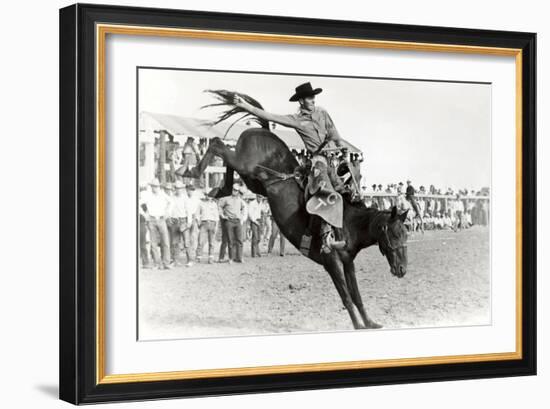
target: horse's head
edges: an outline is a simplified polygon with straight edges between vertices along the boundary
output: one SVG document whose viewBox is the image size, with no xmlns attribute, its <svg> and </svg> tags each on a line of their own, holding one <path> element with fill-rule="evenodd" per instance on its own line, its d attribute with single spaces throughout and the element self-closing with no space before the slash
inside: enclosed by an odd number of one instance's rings
<svg viewBox="0 0 550 409">
<path fill-rule="evenodd" d="M 406 274 L 407 268 L 407 230 L 404 223 L 407 217 L 408 210 L 398 215 L 395 205 L 392 209 L 391 214 L 388 220 L 383 222 L 378 225 L 378 243 L 380 252 L 385 256 L 390 266 L 390 270 L 393 275 L 401 278 Z"/>
</svg>

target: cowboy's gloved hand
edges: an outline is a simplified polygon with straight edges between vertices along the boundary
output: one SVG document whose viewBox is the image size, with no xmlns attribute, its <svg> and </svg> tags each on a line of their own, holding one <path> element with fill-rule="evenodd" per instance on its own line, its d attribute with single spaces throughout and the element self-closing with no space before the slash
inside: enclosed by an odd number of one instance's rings
<svg viewBox="0 0 550 409">
<path fill-rule="evenodd" d="M 236 93 L 233 99 L 233 103 L 234 105 L 243 109 L 247 109 L 247 105 L 246 102 L 238 95 Z"/>
</svg>

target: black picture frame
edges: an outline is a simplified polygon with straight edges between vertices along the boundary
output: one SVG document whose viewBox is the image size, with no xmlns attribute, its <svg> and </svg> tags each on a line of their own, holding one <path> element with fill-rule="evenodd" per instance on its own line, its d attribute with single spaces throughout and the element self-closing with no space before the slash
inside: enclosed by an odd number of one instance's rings
<svg viewBox="0 0 550 409">
<path fill-rule="evenodd" d="M 60 316 L 60 399 L 76 404 L 117 401 L 300 390 L 526 375 L 536 375 L 536 68 L 536 34 L 531 33 L 387 24 L 221 13 L 78 4 L 60 9 Z M 97 319 L 96 290 L 96 216 L 96 68 L 96 23 L 105 23 L 163 27 L 180 27 L 215 30 L 363 39 L 420 43 L 516 48 L 522 51 L 522 203 L 522 348 L 521 359 L 510 360 L 295 373 L 107 384 L 97 383 L 96 326 Z"/>
</svg>

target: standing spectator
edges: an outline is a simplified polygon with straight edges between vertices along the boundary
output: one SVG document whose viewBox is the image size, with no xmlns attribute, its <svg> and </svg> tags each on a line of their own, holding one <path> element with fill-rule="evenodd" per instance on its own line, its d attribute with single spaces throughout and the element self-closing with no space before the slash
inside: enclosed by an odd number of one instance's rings
<svg viewBox="0 0 550 409">
<path fill-rule="evenodd" d="M 170 210 L 170 202 L 165 193 L 161 191 L 159 181 L 155 178 L 150 184 L 152 191 L 148 198 L 146 204 L 149 217 L 149 229 L 151 236 L 151 243 L 153 258 L 157 268 L 170 269 L 170 260 L 169 235 L 166 223 L 166 215 L 168 215 Z M 159 245 L 162 253 L 162 260 L 159 252 Z"/>
<path fill-rule="evenodd" d="M 271 254 L 277 237 L 278 235 L 280 240 L 279 243 L 279 255 L 284 257 L 285 253 L 285 238 L 280 231 L 280 230 L 272 216 L 271 218 L 271 234 L 268 245 L 268 254 Z"/>
<path fill-rule="evenodd" d="M 244 202 L 240 196 L 240 186 L 234 183 L 231 196 L 225 197 L 220 199 L 218 205 L 221 216 L 225 221 L 227 229 L 229 244 L 229 263 L 232 263 L 233 260 L 242 264 L 242 248 L 243 244 L 242 231 L 242 224 L 245 219 L 245 210 L 246 208 Z"/>
<path fill-rule="evenodd" d="M 188 138 L 183 146 L 182 151 L 183 157 L 182 161 L 182 165 L 186 170 L 193 168 L 197 164 L 200 159 L 200 154 L 197 146 L 193 137 L 188 137 Z"/>
<path fill-rule="evenodd" d="M 363 196 L 363 201 L 365 205 L 367 208 L 372 207 L 373 207 L 373 198 L 369 195 L 367 194 Z"/>
<path fill-rule="evenodd" d="M 149 215 L 147 210 L 146 199 L 146 195 L 147 191 L 143 188 L 140 187 L 139 196 L 139 204 L 138 208 L 139 214 L 139 221 L 140 243 L 140 255 L 142 262 L 142 268 L 151 268 L 150 255 L 150 237 L 148 223 L 149 219 Z"/>
<path fill-rule="evenodd" d="M 270 233 L 270 218 L 271 210 L 267 198 L 263 198 L 261 204 L 261 213 L 262 217 L 261 221 L 261 240 L 267 243 Z"/>
<path fill-rule="evenodd" d="M 451 217 L 452 217 L 454 222 L 453 225 L 453 229 L 456 233 L 460 227 L 461 231 L 464 227 L 462 220 L 464 209 L 463 201 L 461 199 L 459 194 L 457 194 L 455 199 L 452 203 L 452 209 L 453 213 Z"/>
<path fill-rule="evenodd" d="M 251 257 L 261 257 L 259 246 L 260 240 L 260 229 L 262 214 L 261 209 L 262 195 L 256 195 L 256 197 L 249 202 L 248 207 L 248 219 L 250 223 L 251 233 Z"/>
<path fill-rule="evenodd" d="M 192 262 L 190 250 L 190 238 L 189 231 L 190 221 L 188 209 L 188 197 L 185 190 L 185 186 L 179 179 L 175 184 L 175 190 L 176 194 L 173 198 L 171 209 L 171 219 L 169 224 L 171 232 L 172 254 L 175 266 L 180 266 L 180 257 L 182 249 L 186 252 L 186 266 L 191 266 Z"/>
<path fill-rule="evenodd" d="M 223 173 L 215 172 L 213 172 L 208 174 L 209 180 L 209 186 L 215 187 L 219 187 L 223 185 Z M 217 167 L 220 168 L 224 166 L 223 160 L 221 157 L 214 155 L 209 165 L 213 167 Z"/>
<path fill-rule="evenodd" d="M 426 203 L 427 203 L 426 207 L 427 211 L 430 216 L 435 217 L 437 212 L 436 205 L 436 200 L 432 197 L 426 199 Z"/>
<path fill-rule="evenodd" d="M 168 133 L 168 140 L 166 143 L 166 158 L 165 162 L 169 164 L 170 170 L 167 175 L 168 180 L 171 182 L 175 182 L 176 178 L 175 171 L 179 166 L 181 162 L 181 153 L 179 147 L 179 142 L 174 141 L 174 136 Z"/>
<path fill-rule="evenodd" d="M 201 192 L 197 191 L 193 184 L 187 184 L 186 187 L 188 207 L 189 233 L 189 248 L 190 254 L 196 254 L 196 252 L 198 241 L 199 228 L 198 217 L 198 211 L 199 209 Z M 192 264 L 192 260 L 188 264 Z"/>
<path fill-rule="evenodd" d="M 424 198 L 420 197 L 418 197 L 417 202 L 420 212 L 423 218 L 424 217 L 426 213 L 426 201 Z"/>
<path fill-rule="evenodd" d="M 466 210 L 464 213 L 462 220 L 463 220 L 464 228 L 470 228 L 472 225 L 472 217 L 471 212 L 470 210 Z"/>
<path fill-rule="evenodd" d="M 450 216 L 451 211 L 449 210 L 445 215 L 443 218 L 443 227 L 444 229 L 448 228 L 452 229 L 453 227 L 453 221 Z"/>
<path fill-rule="evenodd" d="M 414 188 L 412 185 L 410 179 L 405 182 L 407 183 L 406 194 L 405 198 L 410 204 L 416 215 L 420 220 L 420 228 L 422 232 L 423 233 L 424 233 L 424 229 L 423 214 L 415 198 L 415 193 L 416 193 Z"/>
<path fill-rule="evenodd" d="M 172 183 L 168 182 L 165 182 L 163 186 L 163 190 L 166 195 L 169 199 L 173 196 L 174 190 Z"/>
<path fill-rule="evenodd" d="M 385 210 L 384 209 L 383 197 L 379 196 L 377 196 L 376 199 L 377 204 L 377 208 L 381 210 Z M 383 188 L 382 184 L 378 184 L 377 191 L 376 189 L 375 193 L 381 193 L 383 192 Z"/>
<path fill-rule="evenodd" d="M 475 200 L 471 198 L 466 201 L 465 212 L 469 214 L 469 221 L 470 227 L 475 224 L 474 221 L 476 216 L 475 213 L 474 209 L 475 205 Z"/>
<path fill-rule="evenodd" d="M 171 214 L 172 210 L 174 189 L 172 183 L 167 182 L 162 185 L 162 189 L 169 203 L 167 211 L 165 215 L 165 220 L 168 232 L 169 240 L 169 244 L 171 252 L 171 257 L 173 257 L 172 244 L 173 241 L 171 224 L 172 222 Z M 171 258 L 171 264 L 175 261 Z"/>
<path fill-rule="evenodd" d="M 208 262 L 209 264 L 213 263 L 213 250 L 215 238 L 217 221 L 219 217 L 218 208 L 217 204 L 210 195 L 204 195 L 199 206 L 199 219 L 200 227 L 197 250 L 197 263 L 201 262 L 202 253 L 205 242 L 208 242 Z"/>
<path fill-rule="evenodd" d="M 226 254 L 229 254 L 229 236 L 228 231 L 227 220 L 222 217 L 222 213 L 219 209 L 219 203 L 218 201 L 219 224 L 221 233 L 220 250 L 219 248 L 218 263 L 225 262 L 225 258 Z"/>
<path fill-rule="evenodd" d="M 481 200 L 481 224 L 484 226 L 488 226 L 490 218 L 489 211 L 489 201 L 487 200 Z"/>
<path fill-rule="evenodd" d="M 243 215 L 245 216 L 241 219 L 242 225 L 242 234 L 243 246 L 245 241 L 248 241 L 250 234 L 248 216 L 248 203 L 251 198 L 248 194 L 247 188 L 243 185 L 240 185 L 239 195 L 243 202 L 244 206 Z"/>
</svg>

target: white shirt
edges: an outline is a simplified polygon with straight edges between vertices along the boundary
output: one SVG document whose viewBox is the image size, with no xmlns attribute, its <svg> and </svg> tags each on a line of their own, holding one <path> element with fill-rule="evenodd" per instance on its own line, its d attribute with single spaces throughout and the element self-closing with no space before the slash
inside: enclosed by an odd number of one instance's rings
<svg viewBox="0 0 550 409">
<path fill-rule="evenodd" d="M 255 223 L 258 223 L 261 218 L 261 213 L 262 207 L 260 203 L 255 199 L 251 201 L 250 201 L 248 205 L 248 219 Z"/>
<path fill-rule="evenodd" d="M 188 208 L 187 206 L 188 213 L 188 217 L 193 218 L 198 218 L 199 216 L 198 212 L 201 201 L 199 195 L 196 191 L 192 193 L 191 197 L 187 197 Z"/>
<path fill-rule="evenodd" d="M 207 221 L 216 221 L 219 219 L 218 204 L 212 200 L 207 201 L 201 201 L 199 208 L 199 216 L 200 222 Z"/>
<path fill-rule="evenodd" d="M 184 194 L 180 196 L 173 196 L 172 199 L 171 213 L 171 217 L 178 218 L 188 218 L 188 196 Z"/>
<path fill-rule="evenodd" d="M 145 202 L 147 206 L 148 212 L 151 216 L 158 218 L 159 217 L 165 217 L 169 215 L 170 209 L 170 199 L 164 192 L 160 191 L 157 193 L 152 193 L 147 197 L 147 201 Z"/>
</svg>

